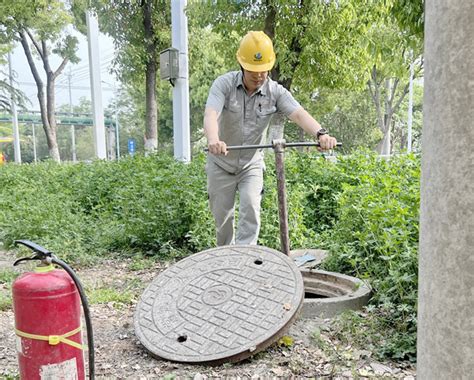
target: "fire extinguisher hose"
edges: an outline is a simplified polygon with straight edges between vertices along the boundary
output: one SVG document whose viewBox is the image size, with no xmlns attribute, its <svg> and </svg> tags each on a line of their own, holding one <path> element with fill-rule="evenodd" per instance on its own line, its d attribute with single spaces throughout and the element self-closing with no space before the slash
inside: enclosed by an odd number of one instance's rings
<svg viewBox="0 0 474 380">
<path fill-rule="evenodd" d="M 89 379 L 95 379 L 95 358 L 93 336 L 93 332 L 90 314 L 90 310 L 88 305 L 87 298 L 83 289 L 82 285 L 79 280 L 74 271 L 64 262 L 56 257 L 52 257 L 52 263 L 56 264 L 63 268 L 72 278 L 78 290 L 82 305 L 83 309 L 86 326 L 88 347 Z"/>
</svg>

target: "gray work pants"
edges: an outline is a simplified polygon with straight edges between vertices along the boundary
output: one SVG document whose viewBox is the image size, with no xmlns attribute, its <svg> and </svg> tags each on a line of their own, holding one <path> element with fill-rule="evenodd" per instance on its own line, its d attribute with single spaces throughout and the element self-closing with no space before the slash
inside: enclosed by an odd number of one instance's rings
<svg viewBox="0 0 474 380">
<path fill-rule="evenodd" d="M 233 244 L 257 244 L 258 237 L 260 229 L 260 219 L 261 201 L 263 189 L 263 170 L 262 163 L 251 165 L 235 175 L 226 171 L 213 162 L 209 160 L 206 166 L 208 191 L 210 208 L 215 220 L 218 246 Z M 239 193 L 239 213 L 236 237 L 234 240 L 234 207 L 237 190 Z"/>
</svg>

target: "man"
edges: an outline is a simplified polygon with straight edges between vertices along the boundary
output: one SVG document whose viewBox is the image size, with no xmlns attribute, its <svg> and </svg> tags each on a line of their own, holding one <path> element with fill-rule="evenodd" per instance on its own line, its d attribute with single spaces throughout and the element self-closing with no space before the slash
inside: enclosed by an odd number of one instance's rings
<svg viewBox="0 0 474 380">
<path fill-rule="evenodd" d="M 337 140 L 329 135 L 320 125 L 293 97 L 288 90 L 268 77 L 268 73 L 274 65 L 276 59 L 271 39 L 262 31 L 251 31 L 242 39 L 236 55 L 242 71 L 229 72 L 217 78 L 210 89 L 204 116 L 204 129 L 208 144 L 209 153 L 206 167 L 210 208 L 215 219 L 218 245 L 241 244 L 257 244 L 260 227 L 260 206 L 263 189 L 263 174 L 264 164 L 262 151 L 253 149 L 227 151 L 227 146 L 240 145 L 257 145 L 265 143 L 266 131 L 273 115 L 278 112 L 282 113 L 309 134 L 318 139 L 322 150 L 334 149 Z M 237 190 L 240 198 L 239 215 L 236 237 L 234 239 L 234 204 Z"/>
</svg>

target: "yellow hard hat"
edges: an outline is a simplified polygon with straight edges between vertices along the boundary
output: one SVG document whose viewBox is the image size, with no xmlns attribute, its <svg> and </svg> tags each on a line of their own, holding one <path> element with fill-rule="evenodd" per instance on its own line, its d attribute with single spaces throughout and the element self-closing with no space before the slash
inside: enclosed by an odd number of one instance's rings
<svg viewBox="0 0 474 380">
<path fill-rule="evenodd" d="M 246 70 L 254 72 L 261 72 L 270 71 L 274 65 L 275 61 L 275 55 L 271 39 L 262 31 L 250 31 L 242 38 L 239 49 L 236 54 L 237 59 L 242 67 Z"/>
</svg>

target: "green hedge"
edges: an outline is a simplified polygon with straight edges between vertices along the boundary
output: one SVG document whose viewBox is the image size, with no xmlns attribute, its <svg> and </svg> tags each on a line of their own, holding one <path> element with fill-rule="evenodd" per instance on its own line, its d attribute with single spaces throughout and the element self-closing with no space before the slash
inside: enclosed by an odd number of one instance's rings
<svg viewBox="0 0 474 380">
<path fill-rule="evenodd" d="M 97 161 L 90 164 L 58 164 L 51 162 L 27 165 L 6 165 L 0 169 L 0 240 L 8 247 L 17 239 L 30 239 L 46 246 L 63 257 L 73 261 L 81 261 L 86 258 L 100 256 L 107 252 L 140 252 L 148 254 L 158 254 L 175 249 L 199 250 L 213 245 L 214 235 L 211 217 L 207 209 L 206 180 L 203 172 L 204 162 L 203 157 L 198 158 L 188 165 L 184 165 L 165 155 L 139 156 L 114 162 Z"/>
</svg>

